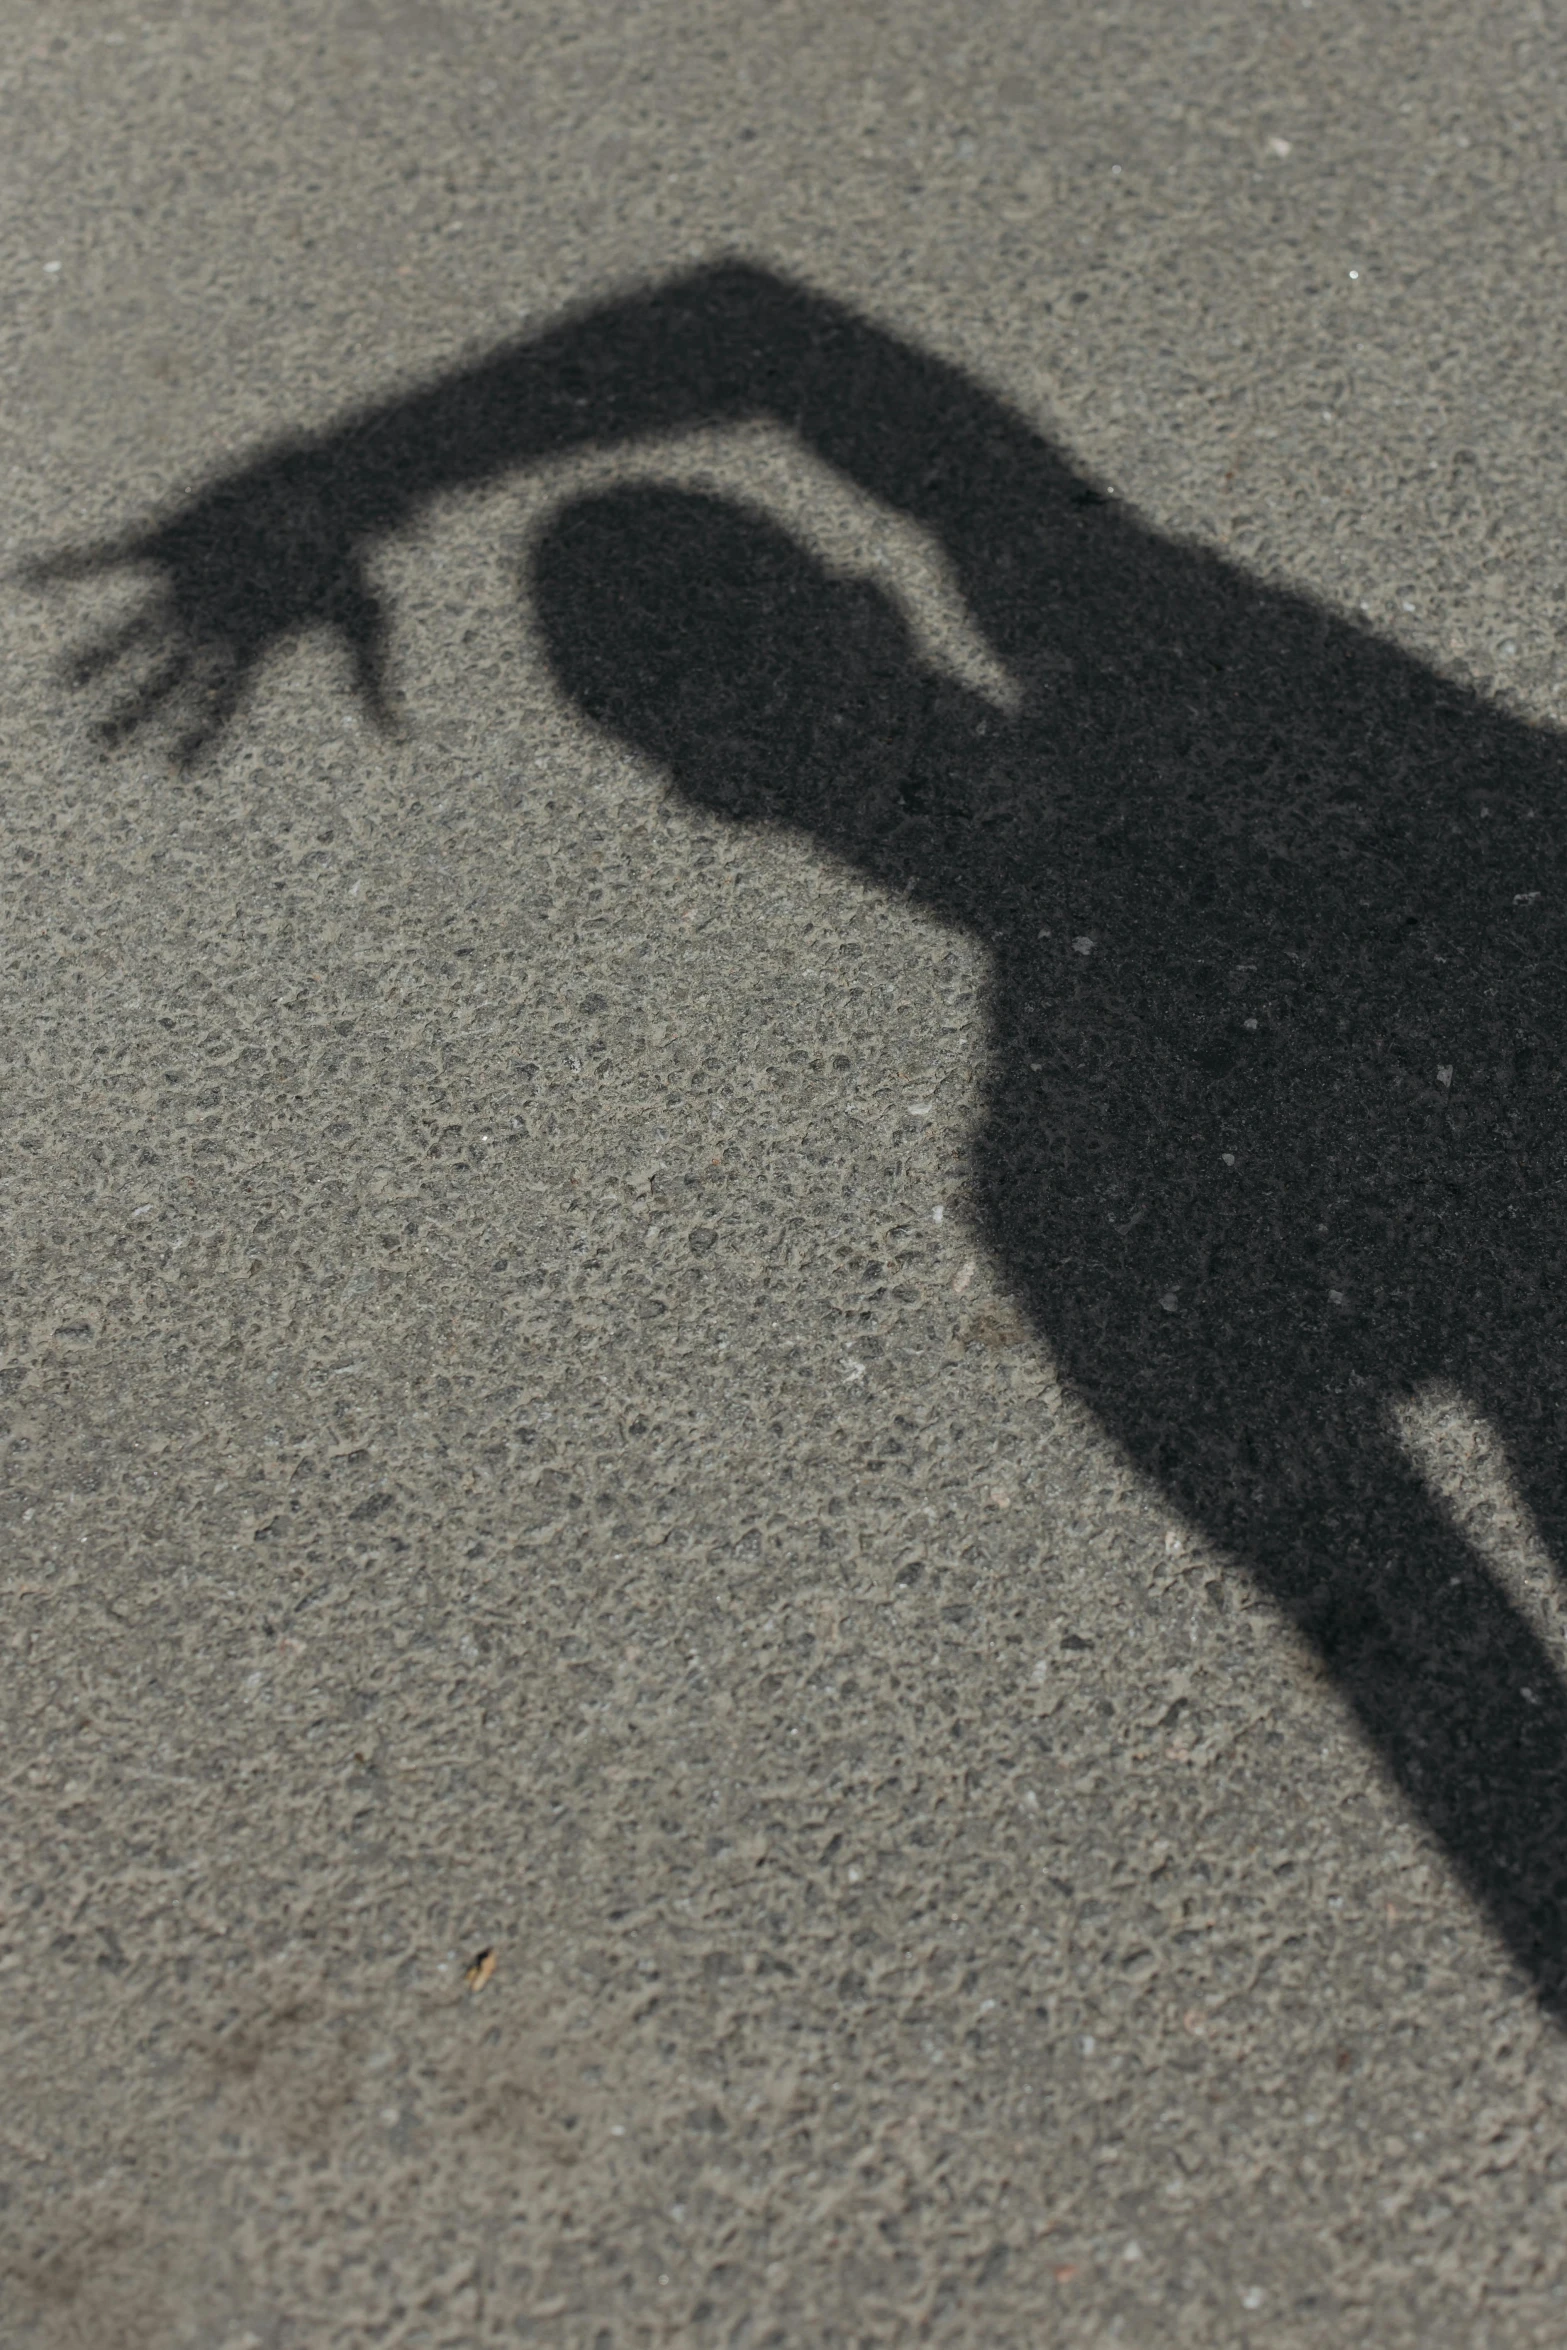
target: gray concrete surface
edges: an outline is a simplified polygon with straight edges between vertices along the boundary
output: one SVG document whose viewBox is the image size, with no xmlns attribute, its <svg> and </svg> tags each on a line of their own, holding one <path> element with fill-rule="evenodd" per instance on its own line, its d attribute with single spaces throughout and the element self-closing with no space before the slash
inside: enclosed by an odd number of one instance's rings
<svg viewBox="0 0 1567 2350">
<path fill-rule="evenodd" d="M 1006 739 L 1032 689 L 956 523 L 834 455 L 835 422 L 781 405 L 551 439 L 470 470 L 448 454 L 358 551 L 386 616 L 387 731 L 310 596 L 254 607 L 253 673 L 215 628 L 192 678 L 106 744 L 97 723 L 246 581 L 265 450 L 317 435 L 291 544 L 326 545 L 358 411 L 396 418 L 513 339 L 738 253 L 978 386 L 1108 494 L 1079 515 L 1107 599 L 1137 548 L 1181 582 L 1257 581 L 1275 650 L 1310 598 L 1385 702 L 1437 675 L 1491 764 L 1400 771 L 1385 709 L 1369 739 L 1464 887 L 1478 802 L 1561 773 L 1562 28 L 1542 7 L 1306 6 L 283 6 L 10 7 L 4 14 L 4 1163 L 0 2331 L 15 2344 L 279 2350 L 298 2345 L 1543 2345 L 1567 2335 L 1567 2085 L 1550 1923 L 1519 1921 L 1498 1871 L 1532 1795 L 1517 1757 L 1430 1779 L 1259 1540 L 1240 1556 L 1200 1471 L 1160 1465 L 1126 1383 L 1099 1392 L 1005 1245 L 981 1147 L 1004 1089 L 996 955 L 977 929 L 806 822 L 737 822 L 646 744 L 584 718 L 530 582 L 562 514 L 628 516 L 650 481 L 765 511 L 827 580 L 871 580 L 905 617 L 904 670 Z M 1388 1371 L 1384 1415 L 1456 1566 L 1501 1594 L 1545 1737 L 1562 1706 L 1550 1480 L 1551 1247 L 1536 1232 L 1537 1331 L 1506 1288 L 1471 1308 L 1544 1429 L 1502 1425 L 1505 1380 Z M 1502 1131 L 1440 1027 L 1467 999 L 1433 961 L 1409 978 L 1409 1078 L 1432 1152 Z M 201 560 L 134 563 L 24 581 L 27 562 L 198 514 Z M 1542 797 L 1534 881 L 1509 866 L 1495 925 L 1555 918 L 1561 805 Z M 1299 737 L 1348 762 L 1332 678 L 1304 663 Z M 1274 855 L 1308 865 L 1281 719 Z M 1290 680 L 1243 669 L 1205 703 L 1288 710 Z M 1352 1509 L 1337 1531 L 1363 1580 L 1426 1569 L 1370 1544 Z M 160 624 L 92 678 L 69 659 L 147 609 Z M 1484 1285 L 1436 1215 L 1431 1294 Z M 1013 428 L 965 408 L 975 480 Z M 1547 969 L 1546 929 L 1506 948 L 1508 972 Z"/>
</svg>

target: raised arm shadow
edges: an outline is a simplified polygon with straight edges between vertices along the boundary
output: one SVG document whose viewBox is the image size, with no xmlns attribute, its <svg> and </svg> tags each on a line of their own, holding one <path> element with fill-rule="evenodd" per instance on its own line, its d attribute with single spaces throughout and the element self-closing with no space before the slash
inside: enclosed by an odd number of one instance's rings
<svg viewBox="0 0 1567 2350">
<path fill-rule="evenodd" d="M 267 652 L 308 628 L 330 628 L 348 645 L 360 693 L 383 722 L 390 711 L 385 620 L 367 568 L 375 547 L 442 492 L 487 482 L 575 449 L 629 444 L 690 426 L 765 417 L 780 422 L 861 487 L 933 529 L 956 562 L 980 624 L 1004 658 L 1016 632 L 983 518 L 987 495 L 1015 513 L 1020 500 L 1085 489 L 1040 438 L 980 387 L 831 302 L 738 261 L 585 311 L 543 335 L 507 344 L 478 363 L 309 438 L 282 442 L 145 529 L 31 565 L 36 582 L 137 565 L 151 572 L 149 604 L 135 620 L 74 663 L 76 680 L 115 680 L 140 663 L 103 725 L 114 741 L 156 720 L 174 723 L 178 761 L 191 765 L 232 719 Z"/>
</svg>

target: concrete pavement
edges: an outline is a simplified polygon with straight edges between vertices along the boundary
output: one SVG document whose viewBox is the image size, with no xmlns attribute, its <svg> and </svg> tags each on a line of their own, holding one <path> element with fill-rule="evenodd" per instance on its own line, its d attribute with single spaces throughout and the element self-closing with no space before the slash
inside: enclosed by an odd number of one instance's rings
<svg viewBox="0 0 1567 2350">
<path fill-rule="evenodd" d="M 1561 1632 L 1553 1548 L 1552 947 L 1560 806 L 1560 33 L 1541 11 L 1250 10 L 373 7 L 11 10 L 6 60 L 5 1219 L 0 2213 L 6 2338 L 46 2345 L 1002 2343 L 1536 2344 L 1560 2337 L 1567 2122 L 1548 1882 Z M 1367 1266 L 1398 1296 L 1349 1356 L 1429 1524 L 1340 1469 L 1340 1516 L 1291 1569 L 1286 1473 L 1333 1418 L 1312 1337 L 1188 1345 L 1153 1254 L 1200 1219 L 1134 1055 L 1198 1000 L 1162 977 L 1207 923 L 1273 940 L 1220 973 L 1238 1034 L 1284 1035 L 1286 905 L 1329 931 L 1327 805 L 1366 869 L 1419 896 L 1428 959 L 1352 985 L 1353 912 L 1322 951 L 1400 1095 L 1401 1211 L 1321 1268 L 1327 1348 Z M 698 322 L 684 407 L 596 327 L 730 254 L 798 292 L 806 340 Z M 1254 1115 L 1281 1265 L 1309 1241 L 1295 1170 L 1384 1119 L 1328 1087 L 1325 1041 Z M 1213 792 L 1202 838 L 1244 842 L 1202 914 L 1169 835 L 1165 897 L 1143 818 L 1163 736 Z M 1431 1632 L 1451 1674 L 1322 1617 L 1338 1559 Z M 1252 1515 L 1220 1493 L 1224 1432 L 1300 1412 Z M 1049 803 L 1084 893 L 1023 932 L 1007 888 L 1054 870 L 1023 817 Z M 1027 1128 L 1055 1172 L 1003 1197 L 992 1142 L 1037 1048 Z M 763 713 L 735 612 L 753 592 L 799 657 Z M 1529 1016 L 1541 1108 L 1510 1129 L 1490 1084 Z M 698 703 L 659 695 L 687 617 L 709 659 Z M 1132 907 L 1149 977 L 1117 994 L 1108 922 Z M 1047 642 L 1032 549 L 1062 547 L 1071 594 Z M 21 578 L 39 558 L 132 538 L 136 560 Z M 1226 680 L 1202 666 L 1242 595 L 1256 632 Z M 1156 611 L 1195 681 L 1138 669 Z M 1235 1309 L 1269 1293 L 1265 1250 L 1216 1280 Z M 856 777 L 858 829 L 822 813 L 815 775 Z M 1151 1336 L 1105 1339 L 1146 1268 Z M 1482 1378 L 1431 1369 L 1460 1323 Z"/>
</svg>

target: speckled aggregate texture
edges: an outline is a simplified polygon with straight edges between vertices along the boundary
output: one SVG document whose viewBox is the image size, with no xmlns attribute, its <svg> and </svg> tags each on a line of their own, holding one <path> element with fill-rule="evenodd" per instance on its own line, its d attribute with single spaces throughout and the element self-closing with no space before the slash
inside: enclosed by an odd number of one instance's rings
<svg viewBox="0 0 1567 2350">
<path fill-rule="evenodd" d="M 215 739 L 183 766 L 160 714 L 105 743 L 114 676 L 73 677 L 69 657 L 142 609 L 146 566 L 37 583 L 25 564 L 175 515 L 279 441 L 325 436 L 586 307 L 738 255 L 964 372 L 1099 485 L 1104 508 L 1448 682 L 1489 744 L 1554 743 L 1562 709 L 1563 30 L 1555 9 L 1318 3 L 541 6 L 497 0 L 9 6 L 2 9 L 4 602 L 0 1430 L 0 2335 L 24 2350 L 372 2350 L 1136 2346 L 1517 2350 L 1567 2339 L 1567 2064 L 1552 2002 L 1475 1889 L 1484 1867 L 1391 1770 L 1313 1637 L 1068 1374 L 987 1213 L 975 1139 L 996 1085 L 995 970 L 981 933 L 799 823 L 739 822 L 571 700 L 529 584 L 562 511 L 628 516 L 648 482 L 769 517 L 827 578 L 874 580 L 952 704 L 1004 729 L 1016 686 L 939 539 L 772 414 L 592 445 L 436 484 L 370 551 L 395 726 L 377 726 L 332 627 L 283 630 Z M 1398 1404 L 1397 1442 L 1558 1670 L 1557 1564 L 1493 1414 L 1455 1377 Z M 1462 1093 L 1436 1033 L 1411 1048 L 1434 1120 Z"/>
</svg>

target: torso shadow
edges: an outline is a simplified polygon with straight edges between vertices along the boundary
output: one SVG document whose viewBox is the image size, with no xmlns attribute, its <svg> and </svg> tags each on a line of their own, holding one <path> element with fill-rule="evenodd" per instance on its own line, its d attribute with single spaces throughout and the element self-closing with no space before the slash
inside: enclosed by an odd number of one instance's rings
<svg viewBox="0 0 1567 2350">
<path fill-rule="evenodd" d="M 1566 759 L 1559 739 L 1507 717 L 1356 628 L 1068 493 L 1046 514 L 1010 511 L 1008 656 L 1026 689 L 1013 719 L 919 666 L 901 620 L 872 588 L 832 578 L 762 516 L 717 499 L 648 487 L 585 500 L 556 515 L 535 552 L 531 587 L 558 677 L 582 710 L 663 762 L 685 794 L 736 819 L 785 825 L 984 941 L 990 956 L 991 1094 L 973 1148 L 972 1185 L 985 1238 L 1060 1369 L 1139 1468 L 1248 1569 L 1315 1642 L 1388 1767 L 1550 1996 L 1556 1990 L 1567 1707 L 1553 1664 L 1397 1446 L 1393 1407 L 1434 1380 L 1455 1384 L 1501 1429 L 1543 1534 L 1562 1557 L 1564 981 L 1558 884 Z"/>
</svg>

